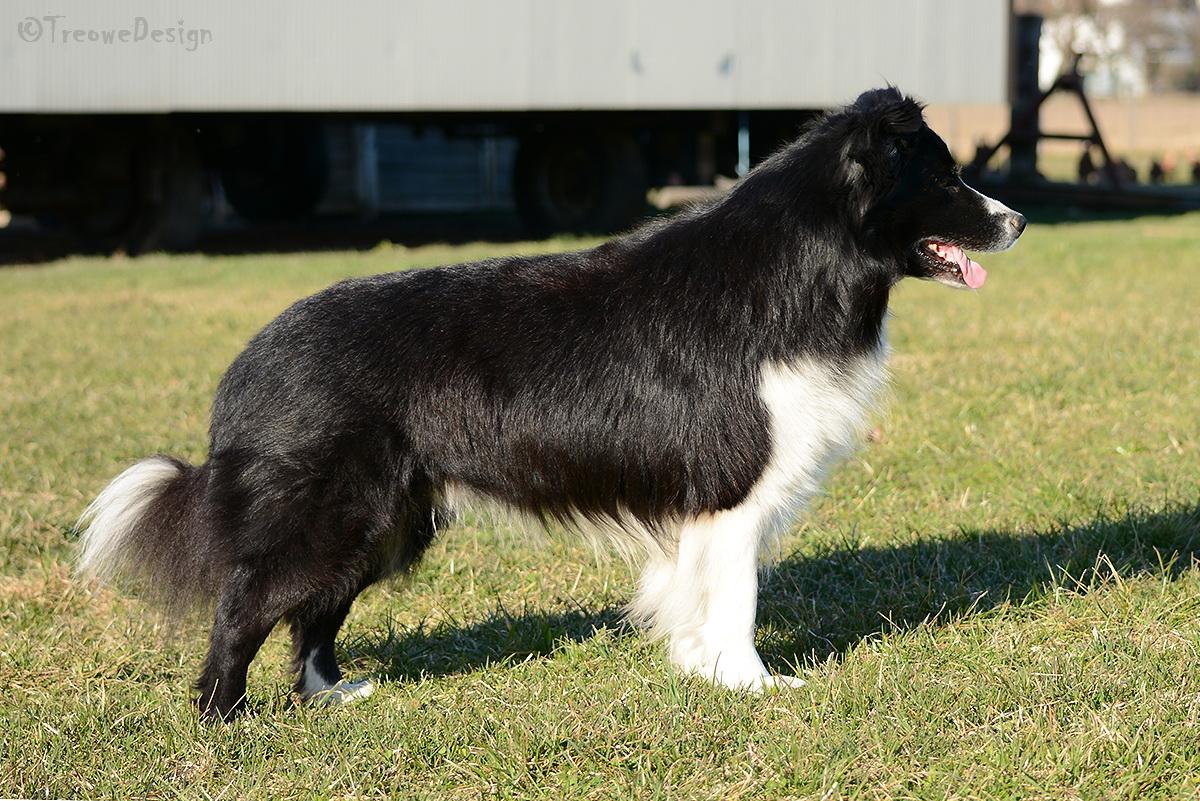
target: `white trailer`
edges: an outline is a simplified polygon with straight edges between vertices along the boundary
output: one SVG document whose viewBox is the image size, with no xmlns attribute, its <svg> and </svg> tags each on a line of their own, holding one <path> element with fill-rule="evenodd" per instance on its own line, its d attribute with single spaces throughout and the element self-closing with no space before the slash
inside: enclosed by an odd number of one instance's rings
<svg viewBox="0 0 1200 801">
<path fill-rule="evenodd" d="M 200 173 L 218 173 L 234 208 L 248 217 L 282 217 L 309 212 L 327 191 L 330 170 L 329 123 L 433 127 L 459 138 L 503 137 L 516 142 L 512 189 L 523 217 L 538 230 L 611 228 L 626 224 L 641 206 L 647 185 L 704 181 L 745 168 L 794 133 L 807 114 L 846 102 L 864 89 L 890 82 L 931 103 L 991 103 L 1009 100 L 1010 0 L 365 0 L 348 5 L 306 0 L 210 0 L 202 5 L 175 0 L 7 0 L 0 9 L 0 169 L 7 173 L 3 203 L 14 211 L 61 219 L 95 235 L 168 230 L 201 191 Z M 362 156 L 370 137 L 351 137 Z"/>
</svg>

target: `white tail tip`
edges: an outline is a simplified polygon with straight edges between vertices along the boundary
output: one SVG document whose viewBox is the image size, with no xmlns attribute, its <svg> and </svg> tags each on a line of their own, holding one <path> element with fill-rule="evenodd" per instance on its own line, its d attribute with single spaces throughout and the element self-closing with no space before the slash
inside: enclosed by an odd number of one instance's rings
<svg viewBox="0 0 1200 801">
<path fill-rule="evenodd" d="M 81 552 L 77 567 L 79 574 L 103 580 L 109 579 L 119 568 L 122 546 L 141 519 L 149 504 L 159 497 L 166 486 L 182 472 L 178 464 L 164 457 L 151 457 L 138 462 L 125 470 L 107 485 L 85 510 L 76 525 L 76 530 L 83 530 L 81 537 Z"/>
</svg>

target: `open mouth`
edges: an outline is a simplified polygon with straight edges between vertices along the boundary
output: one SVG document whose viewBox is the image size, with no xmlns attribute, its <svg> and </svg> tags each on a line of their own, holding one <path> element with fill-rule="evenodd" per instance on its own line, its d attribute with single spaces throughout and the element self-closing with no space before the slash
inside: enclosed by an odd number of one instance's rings
<svg viewBox="0 0 1200 801">
<path fill-rule="evenodd" d="M 962 285 L 974 289 L 982 287 L 986 281 L 987 273 L 983 267 L 969 257 L 960 246 L 935 239 L 925 239 L 918 245 L 919 249 L 932 269 L 931 278 L 954 285 Z"/>
</svg>

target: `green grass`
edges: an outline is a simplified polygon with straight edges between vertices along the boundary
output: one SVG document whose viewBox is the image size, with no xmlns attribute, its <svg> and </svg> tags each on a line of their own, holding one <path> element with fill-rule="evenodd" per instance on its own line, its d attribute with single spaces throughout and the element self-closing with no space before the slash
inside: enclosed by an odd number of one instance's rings
<svg viewBox="0 0 1200 801">
<path fill-rule="evenodd" d="M 634 584 L 631 569 L 564 540 L 533 547 L 512 532 L 474 523 L 448 531 L 408 582 L 369 591 L 355 608 L 339 642 L 349 674 L 385 677 L 375 697 L 327 712 L 295 705 L 288 694 L 285 638 L 277 631 L 251 670 L 252 716 L 226 727 L 200 725 L 188 700 L 206 634 L 199 622 L 170 631 L 141 603 L 106 590 L 92 596 L 72 583 L 70 527 L 85 504 L 126 462 L 157 451 L 203 460 L 208 404 L 220 374 L 249 336 L 289 302 L 340 277 L 577 243 L 376 250 L 369 253 L 208 258 L 77 259 L 0 274 L 0 796 L 112 797 L 763 798 L 1156 798 L 1200 796 L 1200 299 L 1200 217 L 1033 227 L 1015 251 L 987 258 L 990 284 L 974 295 L 916 282 L 900 288 L 893 304 L 894 384 L 878 441 L 839 470 L 826 495 L 784 543 L 784 558 L 765 585 L 760 611 L 760 647 L 773 669 L 802 671 L 807 687 L 758 697 L 726 692 L 672 674 L 658 649 L 621 624 L 619 610 Z"/>
</svg>

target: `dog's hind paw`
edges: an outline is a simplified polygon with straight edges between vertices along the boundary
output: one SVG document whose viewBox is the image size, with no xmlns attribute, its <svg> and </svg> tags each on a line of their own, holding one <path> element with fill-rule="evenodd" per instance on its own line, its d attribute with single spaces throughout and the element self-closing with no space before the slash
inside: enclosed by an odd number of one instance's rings
<svg viewBox="0 0 1200 801">
<path fill-rule="evenodd" d="M 357 681 L 353 682 L 342 680 L 329 687 L 312 694 L 306 698 L 309 702 L 325 707 L 339 706 L 347 704 L 359 699 L 369 697 L 375 690 L 375 684 L 368 680 Z"/>
</svg>

